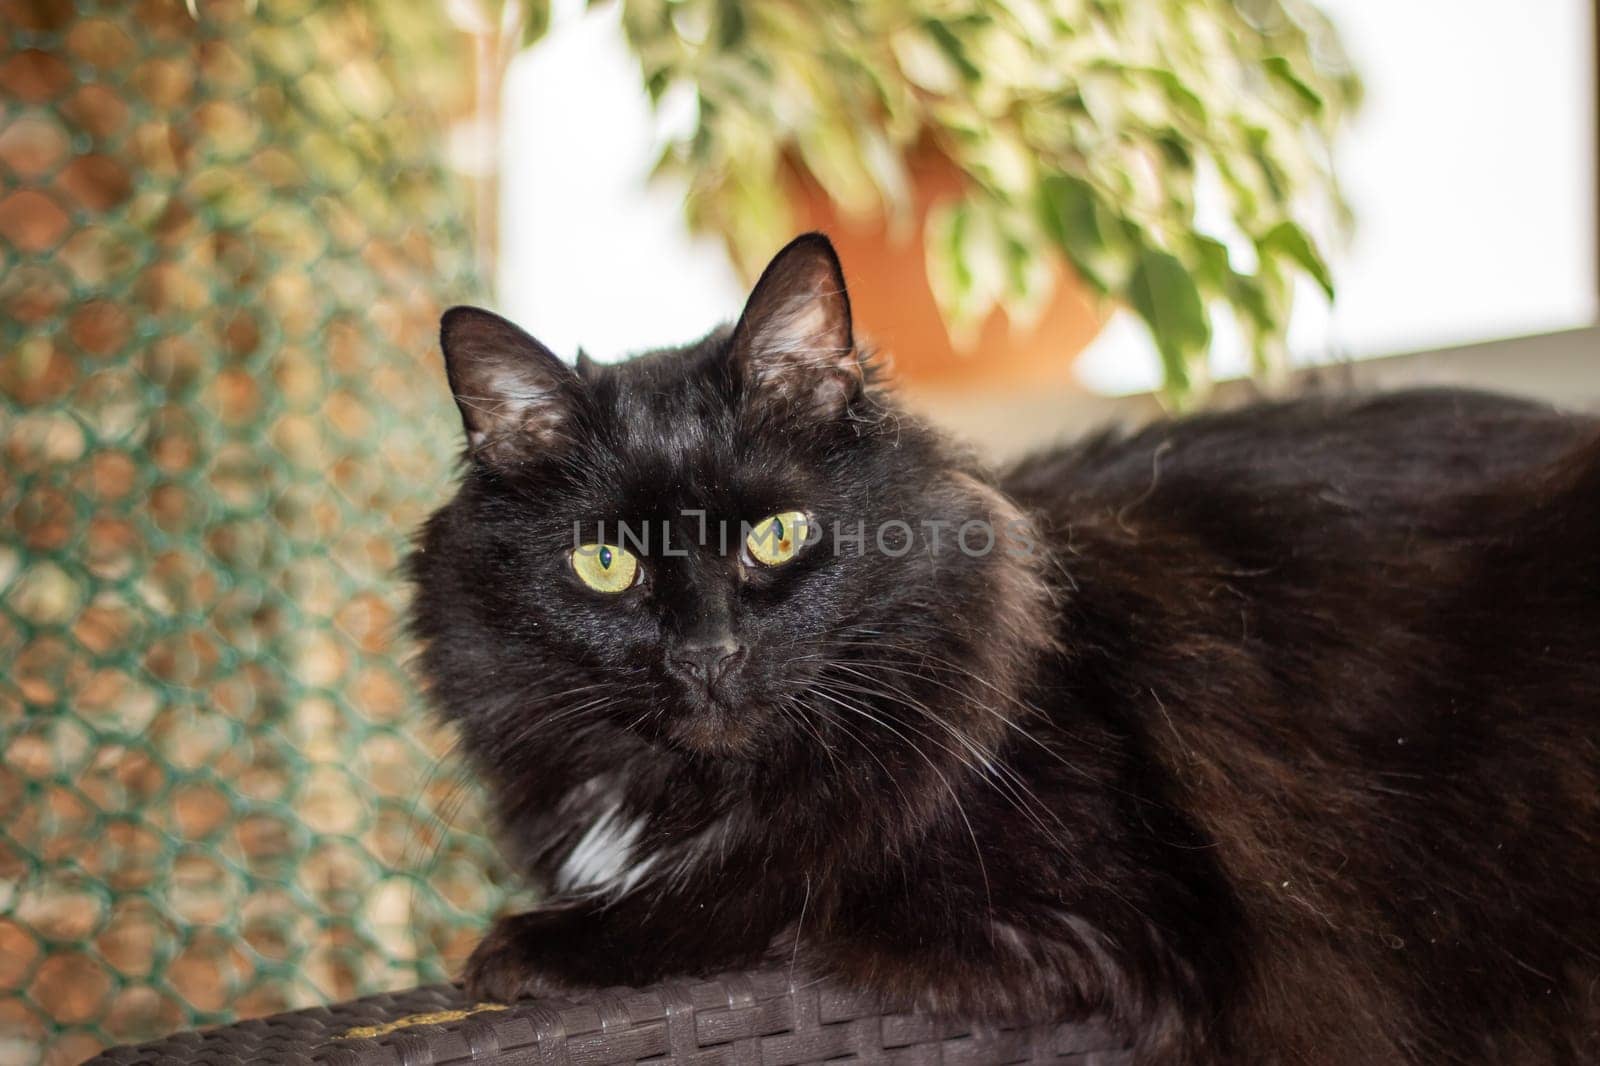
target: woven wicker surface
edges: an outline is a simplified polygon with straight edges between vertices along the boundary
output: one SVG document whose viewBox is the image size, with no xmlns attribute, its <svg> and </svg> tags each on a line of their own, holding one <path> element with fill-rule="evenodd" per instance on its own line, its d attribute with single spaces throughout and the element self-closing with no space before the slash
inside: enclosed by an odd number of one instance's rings
<svg viewBox="0 0 1600 1066">
<path fill-rule="evenodd" d="M 1091 1025 L 1040 1026 L 1026 1029 L 982 1029 L 924 1016 L 882 1013 L 874 999 L 778 971 L 726 976 L 715 980 L 669 982 L 647 989 L 606 991 L 495 1008 L 472 1004 L 453 986 L 434 986 L 269 1017 L 200 1032 L 182 1033 L 151 1044 L 113 1049 L 90 1061 L 97 1066 L 259 1063 L 317 1063 L 332 1066 L 413 1066 L 473 1062 L 563 1064 L 569 1066 L 642 1061 L 705 1064 L 779 1064 L 829 1061 L 990 1065 L 1052 1061 L 1084 1066 L 1119 1066 L 1129 1060 L 1105 1029 Z"/>
</svg>

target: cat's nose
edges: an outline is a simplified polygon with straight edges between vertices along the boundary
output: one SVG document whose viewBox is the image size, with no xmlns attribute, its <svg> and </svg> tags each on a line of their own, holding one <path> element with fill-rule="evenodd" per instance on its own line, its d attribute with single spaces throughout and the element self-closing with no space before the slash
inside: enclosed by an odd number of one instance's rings
<svg viewBox="0 0 1600 1066">
<path fill-rule="evenodd" d="M 746 655 L 747 648 L 729 635 L 716 638 L 687 640 L 673 649 L 667 660 L 669 667 L 680 676 L 711 688 L 733 672 L 741 665 Z"/>
</svg>

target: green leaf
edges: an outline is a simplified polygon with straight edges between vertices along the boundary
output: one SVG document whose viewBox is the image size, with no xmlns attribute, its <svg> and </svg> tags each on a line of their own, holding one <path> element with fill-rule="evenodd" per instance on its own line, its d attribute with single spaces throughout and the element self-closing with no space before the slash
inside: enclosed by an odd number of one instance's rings
<svg viewBox="0 0 1600 1066">
<path fill-rule="evenodd" d="M 652 72 L 646 77 L 645 86 L 650 99 L 653 105 L 660 103 L 662 98 L 670 84 L 670 77 L 668 71 L 664 69 L 659 69 Z"/>
<path fill-rule="evenodd" d="M 965 43 L 951 28 L 941 21 L 933 19 L 928 19 L 923 22 L 923 27 L 955 66 L 967 82 L 974 83 L 982 79 L 983 73 L 972 61 L 968 55 Z"/>
<path fill-rule="evenodd" d="M 1330 300 L 1334 298 L 1335 292 L 1331 276 L 1327 266 L 1310 238 L 1300 226 L 1291 221 L 1283 221 L 1274 226 L 1256 243 L 1262 255 L 1280 255 L 1293 261 L 1315 280 Z"/>
<path fill-rule="evenodd" d="M 1262 64 L 1270 75 L 1288 87 L 1306 103 L 1313 115 L 1321 115 L 1325 107 L 1325 100 L 1321 95 L 1297 75 L 1292 64 L 1286 57 L 1279 55 L 1265 58 Z"/>
<path fill-rule="evenodd" d="M 951 296 L 950 303 L 954 305 L 967 297 L 974 287 L 975 280 L 964 252 L 967 233 L 970 227 L 971 210 L 964 201 L 956 204 L 949 212 L 946 220 L 941 226 L 936 217 L 929 225 L 936 232 L 943 231 L 943 236 L 929 243 L 941 251 L 949 268 L 954 287 L 950 290 Z"/>
<path fill-rule="evenodd" d="M 1230 281 L 1237 275 L 1232 266 L 1229 250 L 1223 242 L 1201 234 L 1192 240 L 1193 258 L 1196 264 L 1193 273 L 1199 288 L 1206 293 L 1226 294 Z"/>
<path fill-rule="evenodd" d="M 965 251 L 966 232 L 969 224 L 969 210 L 963 200 L 952 204 L 935 206 L 927 215 L 924 232 L 925 270 L 937 304 L 949 327 L 961 309 L 970 299 L 975 282 Z"/>
<path fill-rule="evenodd" d="M 957 350 L 969 349 L 976 340 L 978 327 L 996 306 L 1004 304 L 1012 262 L 1008 259 L 1007 238 L 1002 221 L 983 198 L 969 196 L 950 204 L 937 206 L 929 212 L 925 225 L 925 269 L 951 339 Z"/>
<path fill-rule="evenodd" d="M 1275 331 L 1278 318 L 1270 304 L 1266 288 L 1255 279 L 1244 275 L 1234 275 L 1228 286 L 1229 301 L 1237 310 L 1243 312 L 1244 320 L 1257 331 L 1265 333 Z"/>
<path fill-rule="evenodd" d="M 1136 70 L 1150 76 L 1164 91 L 1173 107 L 1175 115 L 1180 116 L 1197 128 L 1203 128 L 1207 120 L 1207 110 L 1203 101 L 1173 71 L 1156 68 L 1136 68 Z"/>
<path fill-rule="evenodd" d="M 1193 172 L 1195 165 L 1194 156 L 1187 140 L 1176 129 L 1155 134 L 1154 141 L 1165 162 L 1179 171 L 1185 173 Z"/>
<path fill-rule="evenodd" d="M 1190 385 L 1189 367 L 1192 362 L 1204 356 L 1210 341 L 1210 325 L 1198 290 L 1189 272 L 1175 256 L 1156 248 L 1145 248 L 1141 253 L 1130 281 L 1127 297 L 1131 306 L 1149 326 L 1160 353 L 1168 390 L 1180 397 Z"/>
<path fill-rule="evenodd" d="M 522 27 L 522 35 L 521 46 L 526 47 L 539 43 L 549 30 L 551 15 L 549 0 L 535 0 L 527 6 L 527 12 Z"/>
<path fill-rule="evenodd" d="M 746 20 L 741 0 L 719 0 L 717 7 L 717 46 L 724 50 L 732 50 L 742 42 L 745 36 Z"/>
<path fill-rule="evenodd" d="M 1100 227 L 1097 206 L 1098 199 L 1092 187 L 1080 179 L 1065 174 L 1053 174 L 1042 181 L 1039 200 L 1040 221 L 1046 233 L 1084 279 L 1101 292 L 1108 291 L 1110 286 L 1101 269 L 1106 257 L 1106 238 Z"/>
</svg>

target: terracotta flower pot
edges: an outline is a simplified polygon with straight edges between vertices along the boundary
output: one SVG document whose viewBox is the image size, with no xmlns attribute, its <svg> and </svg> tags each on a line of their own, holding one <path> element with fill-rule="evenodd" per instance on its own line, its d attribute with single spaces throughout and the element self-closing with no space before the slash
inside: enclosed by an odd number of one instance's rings
<svg viewBox="0 0 1600 1066">
<path fill-rule="evenodd" d="M 894 228 L 887 218 L 844 215 L 811 177 L 798 167 L 790 166 L 789 195 L 798 227 L 825 231 L 835 243 L 845 269 L 858 334 L 887 354 L 894 379 L 908 388 L 943 391 L 973 389 L 1012 390 L 1038 386 L 1074 388 L 1073 360 L 1101 330 L 1111 310 L 1063 263 L 1058 266 L 1055 293 L 1038 319 L 1025 327 L 1013 324 L 1002 309 L 990 313 L 968 347 L 958 348 L 946 330 L 927 278 L 923 234 L 929 209 L 961 195 L 964 179 L 954 164 L 937 152 L 927 151 L 912 161 L 913 225 Z"/>
</svg>

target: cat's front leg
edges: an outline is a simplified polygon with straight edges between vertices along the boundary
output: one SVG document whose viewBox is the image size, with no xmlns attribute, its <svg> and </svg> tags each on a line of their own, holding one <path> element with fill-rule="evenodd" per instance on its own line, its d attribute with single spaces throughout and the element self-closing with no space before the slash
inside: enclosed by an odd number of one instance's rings
<svg viewBox="0 0 1600 1066">
<path fill-rule="evenodd" d="M 482 999 L 508 1002 L 519 998 L 558 995 L 579 988 L 646 985 L 669 977 L 704 974 L 747 966 L 759 959 L 781 916 L 740 896 L 735 901 L 682 899 L 658 906 L 637 898 L 596 898 L 556 903 L 496 920 L 468 960 L 462 978 L 469 995 Z"/>
<path fill-rule="evenodd" d="M 494 922 L 468 960 L 462 976 L 468 995 L 481 999 L 508 1002 L 520 998 L 558 995 L 575 989 L 645 984 L 673 972 L 672 959 L 664 957 L 652 937 L 631 918 L 628 908 L 607 907 L 594 900 L 557 901 L 523 913 L 504 916 Z"/>
<path fill-rule="evenodd" d="M 573 956 L 574 945 L 585 939 L 584 926 L 590 924 L 585 908 L 578 906 L 555 906 L 497 918 L 471 954 L 461 977 L 469 997 L 482 1001 L 511 1002 L 521 998 L 557 995 L 569 989 L 596 983 L 579 977 Z"/>
</svg>

